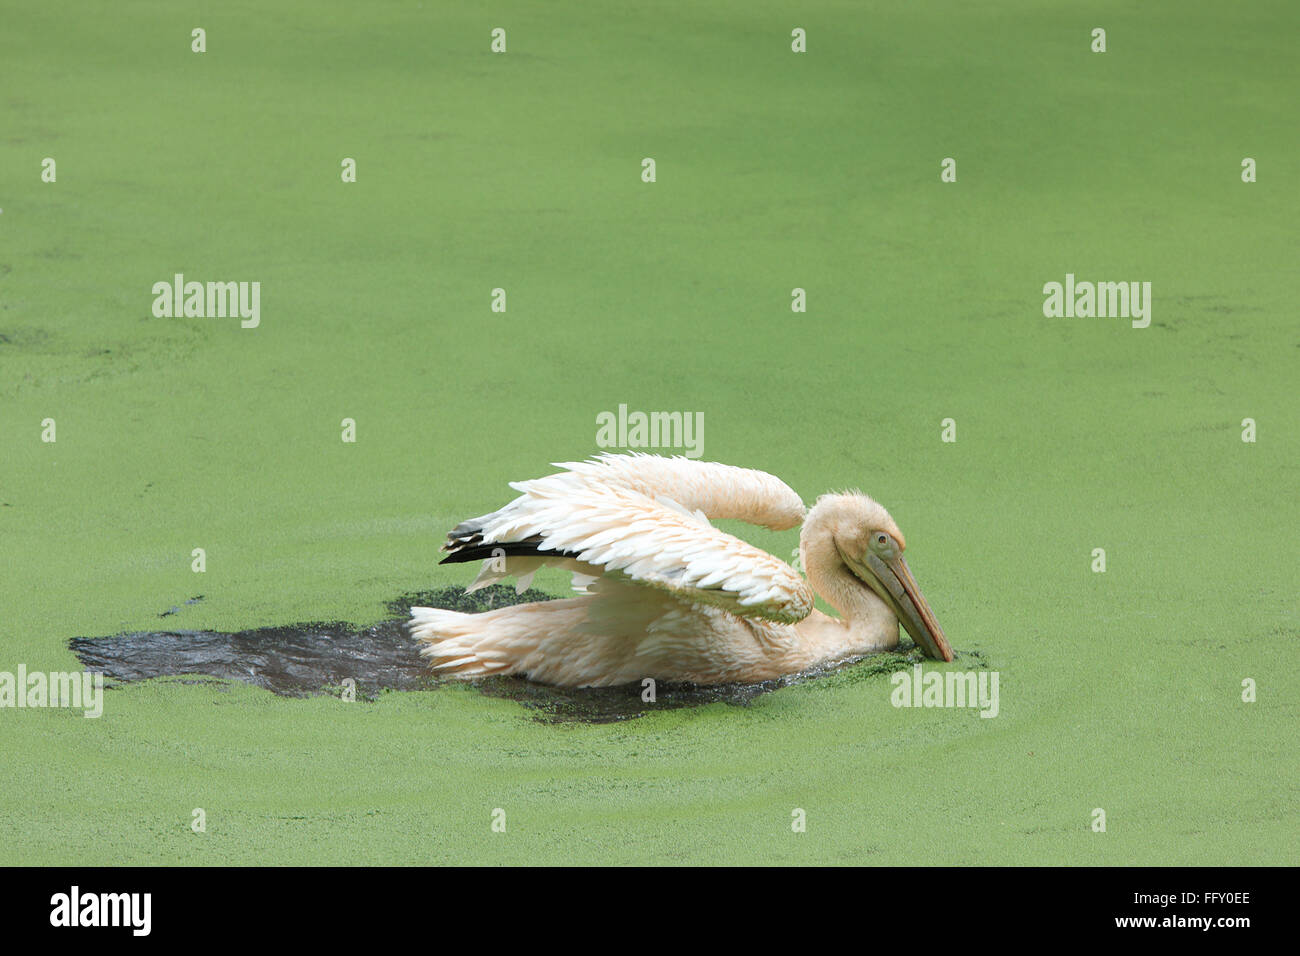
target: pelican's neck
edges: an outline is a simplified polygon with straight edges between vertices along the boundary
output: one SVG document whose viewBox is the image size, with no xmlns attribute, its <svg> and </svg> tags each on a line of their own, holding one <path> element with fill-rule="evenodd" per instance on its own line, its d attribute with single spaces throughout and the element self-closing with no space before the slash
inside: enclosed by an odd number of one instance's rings
<svg viewBox="0 0 1300 956">
<path fill-rule="evenodd" d="M 866 653 L 895 648 L 899 640 L 897 619 L 882 599 L 844 565 L 830 531 L 815 528 L 800 538 L 801 557 L 806 576 L 813 589 L 841 615 L 839 619 L 815 613 L 807 620 L 808 637 L 823 645 L 830 654 Z"/>
</svg>

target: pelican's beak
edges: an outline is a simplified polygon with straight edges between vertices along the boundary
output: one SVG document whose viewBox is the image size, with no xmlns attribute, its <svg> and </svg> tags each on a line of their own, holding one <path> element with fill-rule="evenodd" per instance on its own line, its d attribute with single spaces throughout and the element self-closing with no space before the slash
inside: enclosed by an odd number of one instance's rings
<svg viewBox="0 0 1300 956">
<path fill-rule="evenodd" d="M 866 567 L 850 561 L 850 566 L 889 604 L 910 635 L 928 657 L 950 662 L 954 659 L 954 653 L 901 554 L 891 559 L 884 559 L 869 552 L 865 557 Z M 882 587 L 876 587 L 872 579 L 879 582 Z M 866 575 L 859 571 L 870 571 Z"/>
</svg>

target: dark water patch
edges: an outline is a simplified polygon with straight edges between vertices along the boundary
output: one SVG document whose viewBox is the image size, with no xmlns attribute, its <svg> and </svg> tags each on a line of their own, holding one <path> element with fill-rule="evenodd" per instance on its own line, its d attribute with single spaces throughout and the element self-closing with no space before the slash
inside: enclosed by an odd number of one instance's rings
<svg viewBox="0 0 1300 956">
<path fill-rule="evenodd" d="M 86 668 L 103 672 L 108 682 L 135 682 L 158 677 L 198 676 L 249 683 L 283 696 L 303 697 L 323 693 L 339 693 L 345 680 L 354 680 L 357 696 L 371 700 L 384 690 L 424 690 L 446 681 L 433 678 L 404 625 L 413 604 L 474 613 L 524 602 L 547 600 L 550 596 L 533 588 L 518 596 L 511 587 L 496 586 L 469 594 L 458 588 L 403 594 L 387 604 L 392 618 L 361 629 L 343 622 L 311 622 L 227 632 L 181 629 L 143 631 L 98 638 L 74 637 L 68 644 Z M 159 617 L 172 617 L 204 599 L 200 594 L 159 613 Z"/>
<path fill-rule="evenodd" d="M 357 696 L 372 697 L 385 689 L 411 690 L 428 688 L 427 671 L 417 649 L 399 622 L 393 621 L 358 630 L 345 623 L 309 623 L 252 629 L 233 633 L 191 630 L 135 632 L 106 638 L 74 638 L 69 645 L 87 669 L 102 671 L 109 681 L 130 682 L 163 676 L 198 675 L 248 683 L 284 696 L 307 696 L 342 686 L 348 678 L 355 680 Z"/>
<path fill-rule="evenodd" d="M 513 588 L 497 585 L 467 594 L 460 587 L 404 594 L 387 603 L 391 618 L 363 628 L 343 623 L 305 623 L 257 628 L 232 633 L 200 630 L 143 631 L 100 638 L 72 638 L 68 645 L 87 669 L 103 672 L 109 684 L 158 678 L 188 678 L 183 682 L 241 681 L 283 696 L 302 697 L 325 693 L 338 695 L 346 680 L 353 680 L 358 698 L 375 699 L 383 690 L 423 690 L 464 682 L 432 675 L 405 627 L 411 606 L 428 606 L 472 613 L 552 598 L 533 588 L 518 596 Z M 704 686 L 660 681 L 654 689 L 654 702 L 643 699 L 645 689 L 639 683 L 607 688 L 556 688 L 507 675 L 469 682 L 487 696 L 515 701 L 544 723 L 607 723 L 637 718 L 653 711 L 722 703 L 741 707 L 776 689 L 815 680 L 829 688 L 876 678 L 924 661 L 919 649 L 909 643 L 896 651 L 759 683 Z M 977 652 L 958 656 L 967 668 L 987 668 Z M 203 599 L 200 594 L 159 614 L 170 617 Z"/>
</svg>

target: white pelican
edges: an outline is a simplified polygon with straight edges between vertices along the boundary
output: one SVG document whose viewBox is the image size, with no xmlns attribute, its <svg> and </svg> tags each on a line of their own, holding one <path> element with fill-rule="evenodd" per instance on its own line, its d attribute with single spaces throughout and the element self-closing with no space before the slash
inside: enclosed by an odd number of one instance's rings
<svg viewBox="0 0 1300 956">
<path fill-rule="evenodd" d="M 926 655 L 950 662 L 954 654 L 903 558 L 904 537 L 884 507 L 859 492 L 823 495 L 809 511 L 791 488 L 769 473 L 719 464 L 641 454 L 603 455 L 590 461 L 556 465 L 567 470 L 544 478 L 510 484 L 520 495 L 500 510 L 461 523 L 448 534 L 445 563 L 485 560 L 469 591 L 515 575 L 520 593 L 543 564 L 571 570 L 579 597 L 517 605 L 474 614 L 415 606 L 409 626 L 436 672 L 464 678 L 509 673 L 560 686 L 607 686 L 652 679 L 707 684 L 760 681 L 898 646 L 900 619 Z M 807 582 L 787 563 L 711 525 L 709 519 L 736 519 L 782 531 L 803 522 L 799 550 Z M 842 615 L 838 619 L 814 609 L 814 590 Z"/>
</svg>

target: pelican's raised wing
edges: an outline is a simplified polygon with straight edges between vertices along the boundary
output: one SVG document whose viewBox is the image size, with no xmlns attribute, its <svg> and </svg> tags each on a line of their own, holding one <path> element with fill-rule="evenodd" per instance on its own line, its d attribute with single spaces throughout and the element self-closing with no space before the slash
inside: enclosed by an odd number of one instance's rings
<svg viewBox="0 0 1300 956">
<path fill-rule="evenodd" d="M 485 559 L 484 567 L 472 589 L 514 574 L 523 588 L 542 564 L 562 566 L 589 580 L 604 575 L 671 592 L 682 600 L 712 605 L 736 614 L 789 623 L 806 617 L 814 605 L 811 589 L 793 568 L 768 553 L 711 526 L 708 517 L 735 518 L 779 528 L 791 527 L 802 518 L 803 506 L 793 491 L 770 474 L 723 465 L 646 455 L 606 456 L 591 462 L 570 464 L 564 473 L 511 485 L 522 494 L 501 510 L 463 523 L 449 533 L 444 563 Z"/>
<path fill-rule="evenodd" d="M 560 485 L 599 487 L 617 486 L 636 491 L 652 499 L 667 498 L 689 511 L 700 511 L 710 520 L 733 519 L 778 530 L 793 528 L 803 521 L 807 510 L 798 495 L 780 479 L 763 471 L 710 462 L 702 462 L 678 456 L 669 458 L 641 453 L 603 454 L 585 462 L 556 463 L 566 472 L 533 481 L 514 483 L 510 486 L 526 494 L 534 487 L 552 489 Z"/>
</svg>

